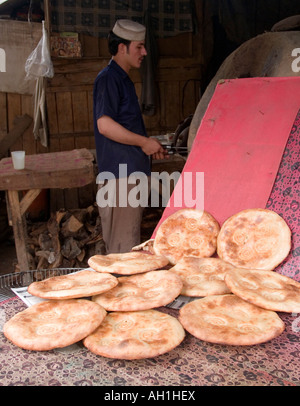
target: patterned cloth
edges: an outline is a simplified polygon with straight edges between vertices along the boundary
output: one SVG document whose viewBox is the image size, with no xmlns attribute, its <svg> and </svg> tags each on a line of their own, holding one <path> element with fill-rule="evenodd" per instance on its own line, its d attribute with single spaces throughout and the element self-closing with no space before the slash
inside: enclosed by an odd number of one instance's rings
<svg viewBox="0 0 300 406">
<path fill-rule="evenodd" d="M 291 131 L 285 150 L 270 197 L 266 207 L 268 209 L 273 210 L 282 216 L 289 226 L 292 232 L 292 248 L 290 253 L 284 262 L 277 267 L 276 271 L 290 277 L 300 282 L 300 181 L 300 109 Z"/>
<path fill-rule="evenodd" d="M 52 29 L 59 32 L 68 31 L 74 31 L 78 33 L 87 33 L 94 36 L 106 37 L 111 28 L 117 19 L 128 18 L 143 24 L 145 11 L 148 10 L 151 14 L 156 35 L 160 37 L 164 37 L 173 36 L 183 32 L 191 32 L 193 29 L 193 21 L 191 4 L 191 0 L 129 0 L 125 1 L 119 0 L 83 0 L 79 2 L 75 0 L 55 0 L 51 2 Z"/>
<path fill-rule="evenodd" d="M 180 345 L 168 353 L 151 359 L 137 360 L 121 360 L 105 358 L 92 353 L 79 343 L 69 347 L 43 352 L 35 352 L 20 349 L 7 340 L 1 332 L 0 339 L 0 385 L 7 386 L 116 386 L 124 387 L 133 386 L 226 386 L 300 386 L 300 360 L 299 327 L 300 317 L 283 314 L 280 316 L 286 324 L 286 330 L 278 337 L 264 344 L 252 346 L 228 346 L 213 344 L 199 340 L 187 333 L 186 337 Z M 2 317 L 8 319 L 18 312 L 27 308 L 19 298 L 13 298 L 2 303 L 0 308 Z M 159 311 L 167 312 L 176 317 L 177 311 L 159 307 Z"/>
</svg>

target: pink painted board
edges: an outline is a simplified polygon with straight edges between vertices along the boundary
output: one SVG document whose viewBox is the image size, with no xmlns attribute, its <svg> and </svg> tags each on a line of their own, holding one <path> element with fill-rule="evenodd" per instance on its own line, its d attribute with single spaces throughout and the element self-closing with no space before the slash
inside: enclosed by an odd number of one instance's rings
<svg viewBox="0 0 300 406">
<path fill-rule="evenodd" d="M 182 172 L 181 178 L 188 172 L 204 172 L 204 209 L 213 215 L 220 225 L 229 217 L 243 209 L 265 207 L 271 192 L 286 144 L 296 116 L 300 106 L 300 78 L 295 77 L 287 78 L 257 78 L 226 80 L 218 84 L 197 132 L 192 149 Z M 154 237 L 159 224 L 172 213 L 185 206 L 184 189 L 176 186 L 160 221 L 153 234 Z M 193 196 L 200 193 L 195 192 L 196 182 L 191 185 Z M 181 199 L 183 203 L 181 207 L 173 203 Z M 178 194 L 182 194 L 178 200 Z"/>
</svg>

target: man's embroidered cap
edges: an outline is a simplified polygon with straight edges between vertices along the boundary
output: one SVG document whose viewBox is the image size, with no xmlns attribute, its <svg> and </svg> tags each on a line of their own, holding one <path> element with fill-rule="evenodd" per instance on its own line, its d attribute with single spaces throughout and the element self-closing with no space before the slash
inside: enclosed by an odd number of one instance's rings
<svg viewBox="0 0 300 406">
<path fill-rule="evenodd" d="M 121 19 L 117 20 L 113 28 L 113 33 L 123 39 L 131 41 L 144 41 L 145 39 L 146 31 L 146 27 L 134 21 L 126 19 Z"/>
</svg>

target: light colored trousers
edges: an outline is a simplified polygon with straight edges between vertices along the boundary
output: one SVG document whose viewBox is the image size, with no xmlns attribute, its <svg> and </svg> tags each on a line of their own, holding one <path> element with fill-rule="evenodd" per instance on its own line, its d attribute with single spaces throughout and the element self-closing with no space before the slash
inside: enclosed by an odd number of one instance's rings
<svg viewBox="0 0 300 406">
<path fill-rule="evenodd" d="M 141 243 L 141 225 L 144 207 L 140 205 L 137 207 L 132 207 L 128 201 L 128 196 L 131 190 L 137 186 L 137 184 L 129 184 L 127 179 L 127 196 L 126 200 L 128 204 L 124 205 L 125 196 L 121 197 L 124 207 L 120 207 L 120 195 L 123 189 L 119 187 L 120 183 L 120 179 L 115 179 L 112 181 L 107 181 L 102 185 L 98 186 L 98 193 L 104 186 L 115 203 L 114 206 L 110 204 L 104 207 L 99 207 L 99 203 L 97 198 L 99 212 L 101 219 L 103 239 L 106 247 L 106 253 L 120 253 L 129 252 L 135 246 Z M 148 178 L 147 192 L 149 198 L 150 188 L 150 177 Z"/>
</svg>

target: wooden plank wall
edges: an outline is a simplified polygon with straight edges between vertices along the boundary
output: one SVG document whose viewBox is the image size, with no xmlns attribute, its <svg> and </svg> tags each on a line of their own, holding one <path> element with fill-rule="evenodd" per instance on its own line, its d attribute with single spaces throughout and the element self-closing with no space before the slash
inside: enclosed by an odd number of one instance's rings
<svg viewBox="0 0 300 406">
<path fill-rule="evenodd" d="M 33 117 L 33 99 L 31 95 L 22 95 L 14 93 L 0 93 L 0 136 L 5 134 L 10 131 L 11 131 L 14 126 L 14 121 L 16 117 L 25 114 L 27 114 Z M 33 154 L 47 152 L 47 148 L 44 148 L 40 143 L 34 139 L 32 129 L 33 131 L 33 124 L 25 131 L 25 133 L 14 144 L 11 150 L 24 149 L 27 154 Z"/>
<path fill-rule="evenodd" d="M 46 148 L 33 138 L 32 124 L 13 146 L 10 150 L 24 149 L 27 154 L 32 154 L 70 150 L 77 148 L 95 149 L 93 129 L 92 93 L 94 80 L 97 74 L 109 61 L 110 57 L 107 51 L 106 41 L 88 36 L 80 36 L 84 53 L 82 58 L 70 59 L 53 58 L 55 76 L 47 82 L 46 98 L 49 135 L 49 146 Z M 147 130 L 149 135 L 163 134 L 174 131 L 181 120 L 194 112 L 200 98 L 199 89 L 201 77 L 201 66 L 197 49 L 197 42 L 192 34 L 185 34 L 181 36 L 160 41 L 160 51 L 163 55 L 160 59 L 157 71 L 156 83 L 158 100 L 156 114 L 151 117 L 144 117 Z M 26 113 L 33 117 L 33 96 L 16 94 L 0 93 L 0 135 L 11 130 L 15 117 Z M 85 207 L 94 202 L 96 193 L 96 185 L 92 185 L 76 190 L 71 189 L 50 191 L 50 212 L 64 208 L 69 209 L 79 207 Z M 140 73 L 136 70 L 131 72 L 131 77 L 136 87 L 137 95 L 141 93 L 142 85 Z"/>
<path fill-rule="evenodd" d="M 92 108 L 92 93 L 93 83 L 98 72 L 110 61 L 104 58 L 88 58 L 83 60 L 69 61 L 55 61 L 56 75 L 49 83 L 47 91 L 47 100 L 50 136 L 51 140 L 57 137 L 61 138 L 80 137 L 80 143 L 93 133 Z M 199 90 L 201 71 L 201 67 L 189 65 L 189 61 L 175 59 L 171 60 L 164 60 L 160 64 L 156 82 L 157 102 L 157 113 L 153 116 L 144 116 L 146 127 L 149 135 L 155 135 L 174 131 L 181 120 L 194 112 L 200 97 Z M 135 84 L 137 94 L 141 95 L 142 85 L 139 71 L 133 71 L 130 76 Z"/>
<path fill-rule="evenodd" d="M 50 193 L 42 193 L 35 205 L 41 207 L 41 211 L 48 210 L 50 212 L 64 208 L 68 209 L 80 207 L 86 207 L 95 201 L 96 185 L 89 185 L 79 189 L 51 190 Z M 69 133 L 66 137 L 49 137 L 49 145 L 47 148 L 42 146 L 40 142 L 34 139 L 33 132 L 33 125 L 32 123 L 22 136 L 14 144 L 10 150 L 25 150 L 26 154 L 38 154 L 42 153 L 69 150 L 76 148 L 90 148 L 88 143 L 93 137 L 75 137 Z M 16 117 L 26 113 L 33 117 L 33 99 L 31 95 L 23 95 L 12 93 L 0 93 L 0 136 L 7 133 L 14 127 L 14 121 Z M 49 128 L 52 123 L 51 114 L 48 118 Z M 65 110 L 60 104 L 59 108 L 60 114 Z M 34 207 L 34 212 L 37 213 L 38 208 Z M 50 200 L 46 200 L 50 194 Z"/>
</svg>

